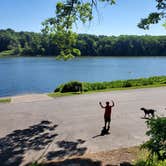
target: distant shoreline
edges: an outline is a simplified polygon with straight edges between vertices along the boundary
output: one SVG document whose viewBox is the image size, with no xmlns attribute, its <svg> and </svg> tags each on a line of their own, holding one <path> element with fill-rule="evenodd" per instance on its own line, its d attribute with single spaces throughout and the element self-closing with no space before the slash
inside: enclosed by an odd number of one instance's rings
<svg viewBox="0 0 166 166">
<path fill-rule="evenodd" d="M 89 56 L 116 56 L 120 55 L 124 56 L 153 56 L 157 55 L 162 56 L 166 56 L 166 51 L 165 49 L 166 45 L 165 43 L 166 39 L 165 35 L 158 36 L 144 35 L 130 35 L 110 36 L 82 34 L 78 34 L 78 38 L 76 43 L 74 47 L 81 51 L 82 56 L 88 55 Z M 49 36 L 43 35 L 42 33 L 26 32 L 17 32 L 11 29 L 1 29 L 0 32 L 0 56 L 11 55 L 31 55 L 35 56 L 38 55 L 59 55 L 60 51 L 55 43 L 54 39 L 50 40 Z M 6 38 L 8 39 L 6 43 Z"/>
</svg>

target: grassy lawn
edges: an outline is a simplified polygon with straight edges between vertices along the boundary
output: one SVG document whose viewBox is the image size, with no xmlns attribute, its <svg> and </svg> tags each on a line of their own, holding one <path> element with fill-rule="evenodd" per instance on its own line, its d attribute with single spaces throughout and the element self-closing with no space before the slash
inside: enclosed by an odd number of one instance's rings
<svg viewBox="0 0 166 166">
<path fill-rule="evenodd" d="M 11 102 L 11 98 L 0 98 L 0 103 L 10 103 Z"/>
<path fill-rule="evenodd" d="M 79 93 L 81 92 L 69 92 L 63 93 L 59 92 L 49 93 L 48 96 L 53 97 L 57 97 L 70 96 L 75 95 L 88 94 L 100 92 L 108 92 L 112 91 L 125 90 L 139 89 L 146 88 L 150 88 L 161 87 L 165 87 L 166 85 L 166 84 L 157 84 L 155 85 L 150 85 L 140 86 L 130 87 L 116 88 L 112 88 L 99 90 L 95 90 Z"/>
</svg>

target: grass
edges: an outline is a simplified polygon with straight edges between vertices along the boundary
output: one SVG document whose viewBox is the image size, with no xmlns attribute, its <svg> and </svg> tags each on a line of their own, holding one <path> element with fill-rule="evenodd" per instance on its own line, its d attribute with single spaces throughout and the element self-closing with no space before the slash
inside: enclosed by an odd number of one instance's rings
<svg viewBox="0 0 166 166">
<path fill-rule="evenodd" d="M 68 92 L 62 93 L 62 89 L 68 85 L 73 89 L 74 88 L 70 85 L 74 82 L 68 82 L 70 83 L 63 84 L 56 88 L 56 92 L 48 94 L 48 96 L 53 97 L 71 96 L 74 95 L 87 94 L 99 92 L 106 92 L 120 90 L 126 90 L 135 89 L 148 88 L 161 87 L 166 86 L 166 76 L 158 76 L 154 77 L 144 78 L 125 80 L 120 80 L 109 82 L 98 82 L 94 83 L 82 82 L 82 86 L 83 92 Z M 74 83 L 73 86 L 75 86 Z"/>
<path fill-rule="evenodd" d="M 162 85 L 158 84 L 160 85 L 155 85 L 139 86 L 132 87 L 122 88 L 113 88 L 98 90 L 93 90 L 85 92 L 80 93 L 76 92 L 68 92 L 64 93 L 58 92 L 49 93 L 48 96 L 52 97 L 56 97 L 71 96 L 75 95 L 88 94 L 100 92 L 108 92 L 112 91 L 125 90 L 140 89 L 145 88 L 149 88 L 162 87 L 166 86 L 166 85 Z"/>
<path fill-rule="evenodd" d="M 0 103 L 10 103 L 11 102 L 11 98 L 0 98 Z"/>
<path fill-rule="evenodd" d="M 133 162 L 133 166 L 166 166 L 166 159 L 162 160 L 158 160 L 157 157 L 158 156 L 153 155 L 150 160 L 149 156 L 149 152 L 146 150 L 142 151 L 138 156 L 138 159 L 137 159 Z"/>
</svg>

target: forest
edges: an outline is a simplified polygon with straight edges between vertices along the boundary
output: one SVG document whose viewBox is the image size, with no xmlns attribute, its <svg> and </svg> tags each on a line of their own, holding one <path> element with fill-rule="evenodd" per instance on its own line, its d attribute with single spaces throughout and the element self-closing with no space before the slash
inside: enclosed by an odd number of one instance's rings
<svg viewBox="0 0 166 166">
<path fill-rule="evenodd" d="M 146 35 L 142 36 L 132 35 L 108 36 L 98 35 L 100 36 L 85 34 L 79 34 L 78 37 L 77 42 L 75 47 L 81 51 L 81 56 L 166 56 L 166 36 L 154 36 Z M 60 53 L 53 39 L 48 36 L 41 33 L 30 32 L 26 32 L 22 31 L 21 32 L 17 32 L 11 29 L 4 29 L 6 30 L 0 29 L 0 55 L 23 56 L 56 56 Z"/>
</svg>

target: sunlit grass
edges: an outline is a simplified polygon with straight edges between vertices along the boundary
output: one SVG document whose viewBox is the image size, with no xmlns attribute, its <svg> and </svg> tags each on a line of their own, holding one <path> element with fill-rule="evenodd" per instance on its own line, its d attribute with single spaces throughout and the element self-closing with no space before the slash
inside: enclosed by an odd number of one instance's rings
<svg viewBox="0 0 166 166">
<path fill-rule="evenodd" d="M 62 92 L 49 93 L 48 96 L 52 97 L 56 97 L 71 96 L 76 95 L 89 94 L 101 92 L 108 92 L 112 91 L 125 90 L 140 89 L 145 88 L 149 88 L 162 87 L 166 86 L 166 84 L 161 84 L 163 85 L 159 84 L 155 84 L 157 85 L 153 85 L 139 86 L 131 87 L 115 88 L 104 89 L 98 90 L 93 90 L 85 92 L 79 93 L 81 92 L 77 93 L 79 92 L 72 92 L 60 93 Z"/>
<path fill-rule="evenodd" d="M 11 98 L 0 98 L 0 103 L 10 103 L 11 102 Z"/>
</svg>

